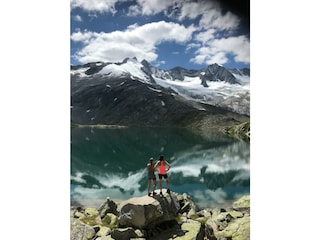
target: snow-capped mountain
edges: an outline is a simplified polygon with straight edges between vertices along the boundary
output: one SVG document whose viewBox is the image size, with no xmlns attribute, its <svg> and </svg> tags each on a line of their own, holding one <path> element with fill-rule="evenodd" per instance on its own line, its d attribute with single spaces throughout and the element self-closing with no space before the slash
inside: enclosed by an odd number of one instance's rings
<svg viewBox="0 0 320 240">
<path fill-rule="evenodd" d="M 203 69 L 197 70 L 190 70 L 178 67 L 168 70 L 163 70 L 153 66 L 144 59 L 141 63 L 135 58 L 126 58 L 122 63 L 104 63 L 102 62 L 90 63 L 78 66 L 71 66 L 71 76 L 72 120 L 76 122 L 87 123 L 89 122 L 94 123 L 121 121 L 119 113 L 124 113 L 123 110 L 131 112 L 135 112 L 137 121 L 144 119 L 148 116 L 150 116 L 149 122 L 156 122 L 164 117 L 160 117 L 158 113 L 164 114 L 166 116 L 168 112 L 174 109 L 175 113 L 181 111 L 181 114 L 190 113 L 195 117 L 200 117 L 192 109 L 199 111 L 218 112 L 222 110 L 226 111 L 223 115 L 229 111 L 249 117 L 250 113 L 250 69 L 227 69 L 217 64 L 213 64 Z M 183 116 L 178 116 L 177 119 L 170 119 L 170 121 L 178 121 Z M 84 106 L 87 108 L 83 114 Z M 125 123 L 130 119 L 122 121 Z M 135 111 L 139 108 L 142 111 Z M 167 109 L 169 105 L 171 110 Z M 131 110 L 127 107 L 131 106 Z"/>
</svg>

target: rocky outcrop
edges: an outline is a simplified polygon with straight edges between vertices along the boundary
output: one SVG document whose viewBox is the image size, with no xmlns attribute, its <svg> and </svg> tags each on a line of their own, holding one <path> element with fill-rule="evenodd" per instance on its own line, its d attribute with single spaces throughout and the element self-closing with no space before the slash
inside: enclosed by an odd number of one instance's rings
<svg viewBox="0 0 320 240">
<path fill-rule="evenodd" d="M 120 208 L 119 222 L 120 226 L 130 226 L 143 229 L 151 228 L 162 222 L 174 220 L 177 214 L 180 209 L 180 206 L 176 194 L 167 194 L 163 197 L 159 195 L 160 193 L 158 189 L 157 192 L 158 194 L 152 197 L 147 196 L 136 198 L 132 198 L 120 204 L 119 208 Z"/>
<path fill-rule="evenodd" d="M 83 209 L 79 207 L 71 207 L 71 240 L 102 240 L 113 239 L 117 240 L 136 239 L 149 239 L 153 240 L 172 239 L 178 240 L 187 239 L 197 239 L 220 240 L 229 239 L 231 240 L 250 239 L 250 196 L 244 196 L 235 202 L 227 209 L 220 208 L 208 209 L 199 209 L 192 199 L 186 194 L 170 193 L 165 193 L 163 197 L 158 194 L 152 197 L 145 196 L 129 199 L 117 205 L 117 210 L 114 209 L 115 203 L 108 198 L 98 209 L 92 208 Z"/>
<path fill-rule="evenodd" d="M 245 141 L 250 141 L 250 122 L 245 122 L 240 124 L 228 127 L 226 127 L 226 133 L 239 139 L 241 139 Z"/>
</svg>

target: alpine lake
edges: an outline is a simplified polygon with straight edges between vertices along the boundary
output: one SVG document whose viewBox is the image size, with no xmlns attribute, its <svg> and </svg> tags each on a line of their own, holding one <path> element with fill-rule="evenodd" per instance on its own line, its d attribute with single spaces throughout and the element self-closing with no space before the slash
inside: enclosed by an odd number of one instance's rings
<svg viewBox="0 0 320 240">
<path fill-rule="evenodd" d="M 192 131 L 182 128 L 116 128 L 110 129 L 95 127 L 71 127 L 71 173 L 70 178 L 71 186 L 70 190 L 71 204 L 99 206 L 108 196 L 115 201 L 120 201 L 135 197 L 147 195 L 147 171 L 146 166 L 152 156 L 156 162 L 161 154 L 170 163 L 171 168 L 168 173 L 171 191 L 188 194 L 201 208 L 210 207 L 225 206 L 244 195 L 250 194 L 250 143 L 245 141 L 236 139 L 220 133 L 207 131 Z M 162 188 L 166 188 L 165 180 Z M 159 180 L 156 188 L 159 189 Z"/>
</svg>

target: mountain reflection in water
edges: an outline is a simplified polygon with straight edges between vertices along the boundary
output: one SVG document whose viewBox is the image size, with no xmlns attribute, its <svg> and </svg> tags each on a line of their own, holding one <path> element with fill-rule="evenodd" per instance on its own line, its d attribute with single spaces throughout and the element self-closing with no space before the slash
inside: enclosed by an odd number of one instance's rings
<svg viewBox="0 0 320 240">
<path fill-rule="evenodd" d="M 122 200 L 147 194 L 147 173 L 145 168 L 149 158 L 154 157 L 156 161 L 161 153 L 171 165 L 169 173 L 170 187 L 172 191 L 189 194 L 201 207 L 213 207 L 238 198 L 250 192 L 250 144 L 219 134 L 204 134 L 193 133 L 185 129 L 155 128 L 97 129 L 93 128 L 71 128 L 71 200 L 76 201 L 105 199 L 108 195 L 111 199 Z"/>
</svg>

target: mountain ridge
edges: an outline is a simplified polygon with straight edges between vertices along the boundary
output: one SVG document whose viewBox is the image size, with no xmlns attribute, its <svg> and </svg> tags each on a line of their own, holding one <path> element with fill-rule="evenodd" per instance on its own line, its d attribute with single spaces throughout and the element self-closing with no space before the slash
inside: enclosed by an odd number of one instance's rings
<svg viewBox="0 0 320 240">
<path fill-rule="evenodd" d="M 89 63 L 83 65 L 71 66 L 71 122 L 78 124 L 108 124 L 156 126 L 198 126 L 202 122 L 210 125 L 237 124 L 249 119 L 249 76 L 250 70 L 228 70 L 217 64 L 213 64 L 201 70 L 189 70 L 179 66 L 169 70 L 163 70 L 153 66 L 144 59 L 141 63 L 135 58 L 126 58 L 122 62 L 114 63 L 105 63 L 101 62 Z"/>
</svg>

